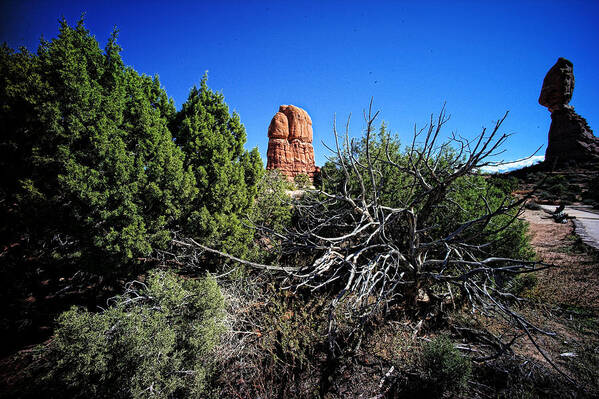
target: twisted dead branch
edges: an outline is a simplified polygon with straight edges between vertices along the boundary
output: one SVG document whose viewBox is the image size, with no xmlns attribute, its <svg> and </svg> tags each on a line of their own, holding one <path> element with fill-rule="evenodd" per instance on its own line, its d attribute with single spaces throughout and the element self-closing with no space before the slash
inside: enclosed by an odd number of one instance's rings
<svg viewBox="0 0 599 399">
<path fill-rule="evenodd" d="M 453 197 L 459 182 L 474 190 L 479 190 L 475 183 L 465 178 L 475 175 L 485 166 L 503 164 L 493 160 L 503 152 L 502 147 L 509 135 L 499 132 L 508 112 L 489 131 L 485 129 L 473 139 L 467 139 L 454 133 L 444 142 L 440 142 L 442 128 L 449 120 L 444 107 L 436 119 L 432 117 L 427 127 L 414 130 L 413 140 L 404 156 L 399 157 L 391 149 L 389 140 L 376 148 L 373 144 L 374 125 L 379 113 L 372 110 L 372 102 L 364 113 L 365 137 L 360 145 L 349 137 L 349 119 L 341 136 L 333 124 L 335 142 L 332 159 L 342 179 L 336 190 L 323 189 L 310 191 L 294 204 L 298 222 L 291 228 L 279 233 L 262 226 L 254 226 L 262 236 L 280 243 L 283 255 L 300 257 L 307 262 L 300 266 L 267 265 L 246 261 L 207 247 L 192 240 L 175 240 L 176 245 L 214 254 L 249 267 L 283 273 L 291 289 L 329 290 L 336 294 L 330 305 L 329 318 L 329 344 L 331 353 L 335 352 L 336 313 L 341 302 L 348 317 L 361 321 L 376 312 L 384 312 L 395 302 L 428 309 L 423 314 L 441 314 L 457 302 L 468 307 L 472 313 L 505 320 L 517 330 L 516 336 L 526 335 L 538 346 L 532 332 L 547 335 L 554 334 L 537 327 L 513 309 L 513 304 L 524 300 L 511 293 L 504 283 L 518 274 L 535 272 L 553 266 L 539 261 L 495 256 L 487 251 L 495 239 L 519 217 L 528 198 L 515 199 L 507 195 L 499 203 L 490 201 L 481 189 L 477 201 L 483 205 L 476 215 L 467 220 L 451 220 L 450 229 L 441 229 L 435 217 L 451 206 L 464 210 Z M 381 193 L 389 191 L 388 173 L 403 176 L 392 189 L 399 193 L 393 203 L 384 202 Z M 504 342 L 497 338 L 493 344 L 498 353 L 509 350 L 515 339 Z M 542 355 L 554 366 L 553 362 L 541 351 Z"/>
</svg>

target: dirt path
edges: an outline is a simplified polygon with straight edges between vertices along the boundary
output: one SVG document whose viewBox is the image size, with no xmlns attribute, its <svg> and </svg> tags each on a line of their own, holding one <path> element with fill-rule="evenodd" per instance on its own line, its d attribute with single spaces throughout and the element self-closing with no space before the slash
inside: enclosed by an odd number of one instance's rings
<svg viewBox="0 0 599 399">
<path fill-rule="evenodd" d="M 565 224 L 555 223 L 549 215 L 541 210 L 526 210 L 523 216 L 530 224 L 531 242 L 541 260 L 545 262 L 554 264 L 559 267 L 538 272 L 538 283 L 534 293 L 544 300 L 557 305 L 576 306 L 583 306 L 595 310 L 599 310 L 599 266 L 596 256 L 581 245 L 577 245 L 577 238 L 574 234 L 574 226 L 572 220 Z"/>
<path fill-rule="evenodd" d="M 599 250 L 599 214 L 589 208 L 582 206 L 566 206 L 564 212 L 570 216 L 575 218 L 574 222 L 576 229 L 576 234 L 581 237 L 584 243 L 598 250 Z M 541 208 L 552 213 L 556 208 L 556 206 L 546 205 L 541 205 Z"/>
</svg>

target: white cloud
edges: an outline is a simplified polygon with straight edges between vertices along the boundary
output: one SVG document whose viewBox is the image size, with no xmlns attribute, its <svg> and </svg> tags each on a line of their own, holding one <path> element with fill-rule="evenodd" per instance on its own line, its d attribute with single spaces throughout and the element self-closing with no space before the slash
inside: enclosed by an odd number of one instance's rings
<svg viewBox="0 0 599 399">
<path fill-rule="evenodd" d="M 488 166 L 480 168 L 480 171 L 486 173 L 501 173 L 526 167 L 544 161 L 544 155 L 539 155 L 537 156 L 533 156 L 527 159 L 516 161 L 504 163 L 500 165 L 492 166 Z"/>
</svg>

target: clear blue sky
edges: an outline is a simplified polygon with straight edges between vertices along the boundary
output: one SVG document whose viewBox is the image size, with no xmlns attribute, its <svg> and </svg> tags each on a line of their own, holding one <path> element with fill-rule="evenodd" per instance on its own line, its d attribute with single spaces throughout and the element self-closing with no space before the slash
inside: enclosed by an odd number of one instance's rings
<svg viewBox="0 0 599 399">
<path fill-rule="evenodd" d="M 267 126 L 280 104 L 294 104 L 307 110 L 313 121 L 317 164 L 323 164 L 326 152 L 320 141 L 331 142 L 333 113 L 342 121 L 352 112 L 352 135 L 359 136 L 364 125 L 360 116 L 371 96 L 391 129 L 407 144 L 414 124 L 423 125 L 432 112 L 438 112 L 444 101 L 451 116 L 446 132 L 454 131 L 472 137 L 484 126 L 490 126 L 507 110 L 511 111 L 503 130 L 515 134 L 507 145 L 504 157 L 511 160 L 528 155 L 546 142 L 551 116 L 537 101 L 544 75 L 561 55 L 574 63 L 576 83 L 572 104 L 594 129 L 599 129 L 599 50 L 599 1 L 439 1 L 416 5 L 414 1 L 377 2 L 355 1 L 213 1 L 209 2 L 155 1 L 2 1 L 0 16 L 0 41 L 6 41 L 12 47 L 23 45 L 34 51 L 42 34 L 47 40 L 57 35 L 59 18 L 63 15 L 74 25 L 82 12 L 86 12 L 86 25 L 103 48 L 114 24 L 119 27 L 124 62 L 143 74 L 159 74 L 162 83 L 179 108 L 193 85 L 198 83 L 205 70 L 209 71 L 209 86 L 223 93 L 231 109 L 239 113 L 248 133 L 247 149 L 257 145 L 264 159 L 267 146 Z"/>
</svg>

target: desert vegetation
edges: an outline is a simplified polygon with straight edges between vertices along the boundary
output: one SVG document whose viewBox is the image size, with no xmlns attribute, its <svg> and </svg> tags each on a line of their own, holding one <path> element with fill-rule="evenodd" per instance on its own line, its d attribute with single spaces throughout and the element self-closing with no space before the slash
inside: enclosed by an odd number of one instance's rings
<svg viewBox="0 0 599 399">
<path fill-rule="evenodd" d="M 7 397 L 235 397 L 239 398 L 304 397 L 591 397 L 599 393 L 597 308 L 546 293 L 562 261 L 535 250 L 523 213 L 526 202 L 541 189 L 549 195 L 564 195 L 569 187 L 565 178 L 536 179 L 522 196 L 513 196 L 523 180 L 480 174 L 479 169 L 490 164 L 509 136 L 501 132 L 505 114 L 489 129 L 467 138 L 442 131 L 448 117 L 444 107 L 424 128 L 415 128 L 411 143 L 401 143 L 380 118 L 371 101 L 363 116 L 364 136 L 352 140 L 350 118 L 339 132 L 335 120 L 330 138 L 330 157 L 316 182 L 301 174 L 291 182 L 275 171 L 265 171 L 257 149 L 245 150 L 246 132 L 239 115 L 230 112 L 223 95 L 210 89 L 205 75 L 178 111 L 157 78 L 142 75 L 122 63 L 116 30 L 102 50 L 81 19 L 74 27 L 62 20 L 56 39 L 42 40 L 36 54 L 3 46 L 0 50 L 0 167 L 1 267 L 2 327 L 5 340 L 2 394 Z M 565 250 L 578 253 L 586 271 L 596 276 L 596 254 L 572 240 Z M 596 179 L 586 195 L 596 197 Z"/>
</svg>

